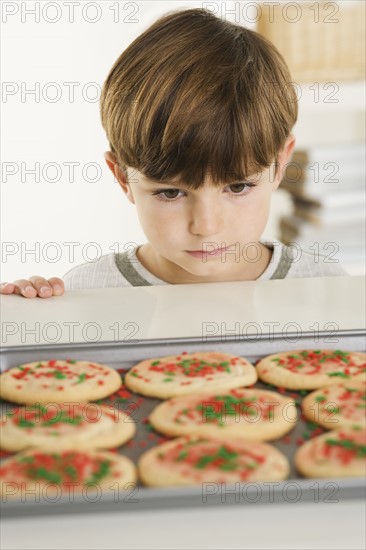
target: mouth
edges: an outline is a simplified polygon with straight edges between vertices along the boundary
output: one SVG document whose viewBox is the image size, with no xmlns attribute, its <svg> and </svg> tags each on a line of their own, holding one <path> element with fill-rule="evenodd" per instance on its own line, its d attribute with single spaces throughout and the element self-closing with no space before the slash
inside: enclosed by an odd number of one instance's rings
<svg viewBox="0 0 366 550">
<path fill-rule="evenodd" d="M 201 256 L 205 255 L 212 256 L 219 255 L 228 248 L 228 246 L 226 247 L 220 248 L 212 251 L 204 250 L 206 251 L 200 250 L 186 250 L 187 253 L 194 256 Z"/>
</svg>

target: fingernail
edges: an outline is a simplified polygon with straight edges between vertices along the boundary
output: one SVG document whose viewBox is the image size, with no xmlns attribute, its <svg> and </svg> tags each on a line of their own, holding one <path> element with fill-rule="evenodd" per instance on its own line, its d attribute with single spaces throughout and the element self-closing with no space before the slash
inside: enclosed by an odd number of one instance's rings
<svg viewBox="0 0 366 550">
<path fill-rule="evenodd" d="M 28 286 L 23 290 L 21 291 L 25 294 L 28 293 L 32 293 L 36 292 L 34 288 L 32 286 Z"/>
<path fill-rule="evenodd" d="M 50 293 L 51 291 L 52 290 L 48 287 L 41 287 L 40 292 L 42 294 Z"/>
</svg>

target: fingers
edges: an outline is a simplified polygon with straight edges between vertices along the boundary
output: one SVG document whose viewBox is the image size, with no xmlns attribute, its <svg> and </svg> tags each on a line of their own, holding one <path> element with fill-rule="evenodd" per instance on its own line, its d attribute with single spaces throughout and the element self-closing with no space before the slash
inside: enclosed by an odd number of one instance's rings
<svg viewBox="0 0 366 550">
<path fill-rule="evenodd" d="M 0 284 L 0 294 L 12 294 L 14 291 L 14 285 L 13 283 L 9 283 L 5 282 Z"/>
<path fill-rule="evenodd" d="M 51 277 L 53 278 L 48 279 L 48 281 L 51 286 L 53 290 L 53 295 L 57 295 L 56 296 L 64 294 L 65 290 L 64 285 L 64 283 L 62 279 L 55 277 Z"/>
<path fill-rule="evenodd" d="M 17 280 L 12 283 L 2 283 L 0 286 L 0 294 L 15 294 L 23 296 L 27 298 L 32 298 L 36 297 L 47 298 L 64 294 L 64 285 L 63 280 L 55 277 L 48 280 L 39 276 L 33 276 L 28 279 L 21 279 Z"/>
<path fill-rule="evenodd" d="M 38 276 L 32 276 L 29 280 L 32 284 L 35 289 L 36 289 L 36 293 L 39 297 L 46 298 L 50 297 L 54 295 L 62 295 L 64 292 L 64 284 L 62 280 L 56 277 L 48 279 L 48 280 Z"/>
<path fill-rule="evenodd" d="M 1 285 L 1 292 L 5 294 L 15 294 L 24 296 L 30 298 L 37 296 L 37 291 L 32 285 L 30 281 L 25 279 L 20 279 L 10 283 L 5 283 Z"/>
</svg>

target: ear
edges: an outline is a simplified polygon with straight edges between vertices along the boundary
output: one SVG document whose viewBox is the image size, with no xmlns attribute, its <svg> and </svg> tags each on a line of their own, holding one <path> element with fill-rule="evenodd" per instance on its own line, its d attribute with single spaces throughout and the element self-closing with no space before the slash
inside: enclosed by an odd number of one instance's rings
<svg viewBox="0 0 366 550">
<path fill-rule="evenodd" d="M 109 168 L 113 174 L 115 179 L 119 184 L 124 192 L 131 203 L 135 204 L 135 202 L 131 188 L 127 180 L 125 172 L 121 169 L 114 154 L 110 151 L 104 152 L 104 157 Z"/>
<path fill-rule="evenodd" d="M 291 156 L 296 143 L 296 139 L 294 135 L 290 134 L 287 139 L 283 148 L 278 154 L 276 162 L 277 166 L 277 172 L 272 187 L 273 190 L 277 189 L 279 185 L 283 178 L 284 173 L 287 164 Z"/>
</svg>

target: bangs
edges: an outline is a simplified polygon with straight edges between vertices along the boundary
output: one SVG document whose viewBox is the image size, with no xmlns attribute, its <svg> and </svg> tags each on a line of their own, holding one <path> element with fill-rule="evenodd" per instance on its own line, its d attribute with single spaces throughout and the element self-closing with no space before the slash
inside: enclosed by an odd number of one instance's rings
<svg viewBox="0 0 366 550">
<path fill-rule="evenodd" d="M 111 148 L 121 167 L 133 167 L 152 181 L 164 183 L 180 182 L 190 189 L 197 189 L 205 184 L 207 177 L 214 186 L 245 180 L 261 172 L 274 162 L 297 119 L 297 98 L 285 62 L 274 46 L 256 32 L 221 20 L 209 12 L 198 9 L 178 12 L 160 19 L 132 43 L 116 62 L 103 88 L 101 102 L 102 123 L 107 133 Z"/>
<path fill-rule="evenodd" d="M 197 82 L 184 81 L 177 82 L 161 102 L 158 97 L 144 98 L 150 109 L 141 115 L 145 122 L 140 155 L 134 159 L 135 167 L 149 179 L 166 183 L 176 180 L 183 183 L 187 188 L 196 189 L 203 185 L 207 177 L 215 185 L 236 181 L 242 181 L 261 171 L 273 161 L 275 151 L 270 148 L 266 151 L 257 144 L 266 142 L 261 128 L 254 128 L 254 121 L 250 119 L 250 115 L 245 115 L 236 95 L 237 91 L 228 83 L 224 86 L 214 85 L 197 88 Z M 247 94 L 247 99 L 251 100 L 250 89 Z"/>
</svg>

